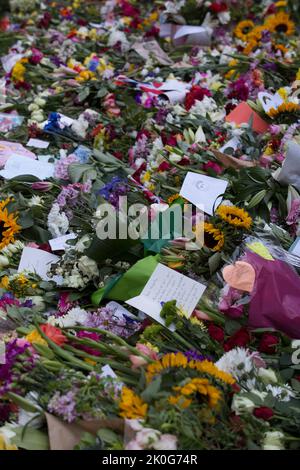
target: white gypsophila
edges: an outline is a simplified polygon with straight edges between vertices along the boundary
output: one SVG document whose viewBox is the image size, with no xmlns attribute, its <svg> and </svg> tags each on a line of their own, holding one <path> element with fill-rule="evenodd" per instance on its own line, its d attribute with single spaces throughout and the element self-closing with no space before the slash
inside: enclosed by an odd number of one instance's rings
<svg viewBox="0 0 300 470">
<path fill-rule="evenodd" d="M 129 50 L 130 46 L 130 45 L 124 32 L 121 31 L 116 29 L 113 29 L 110 34 L 108 40 L 108 47 L 112 47 L 116 45 L 117 43 L 121 43 L 121 48 L 122 52 L 125 52 Z"/>
<path fill-rule="evenodd" d="M 65 213 L 60 211 L 60 206 L 56 203 L 54 203 L 48 215 L 47 224 L 48 222 L 48 228 L 53 237 L 58 237 L 66 234 L 69 228 L 69 222 L 67 217 Z"/>
<path fill-rule="evenodd" d="M 266 386 L 266 390 L 268 390 L 273 396 L 274 397 L 280 401 L 284 402 L 288 402 L 292 398 L 296 395 L 295 394 L 289 385 L 280 386 L 276 386 L 269 384 Z"/>
<path fill-rule="evenodd" d="M 82 256 L 78 261 L 77 266 L 78 264 L 78 268 L 82 273 L 82 274 L 90 279 L 94 279 L 93 278 L 98 276 L 99 272 L 98 267 L 96 262 L 87 256 Z"/>
<path fill-rule="evenodd" d="M 64 286 L 76 289 L 81 288 L 86 286 L 85 282 L 81 274 L 77 270 L 73 269 L 71 274 L 67 274 L 66 272 L 64 279 L 63 280 L 63 284 Z"/>
<path fill-rule="evenodd" d="M 56 317 L 52 316 L 48 318 L 48 323 L 57 326 L 61 328 L 66 327 L 72 327 L 78 325 L 83 325 L 86 323 L 88 315 L 86 311 L 85 310 L 78 307 L 74 307 L 66 314 L 62 316 L 58 317 Z"/>
<path fill-rule="evenodd" d="M 231 350 L 226 353 L 217 361 L 216 365 L 219 369 L 231 374 L 234 378 L 238 380 L 243 376 L 255 370 L 255 367 L 252 360 L 250 350 L 238 347 Z"/>
</svg>

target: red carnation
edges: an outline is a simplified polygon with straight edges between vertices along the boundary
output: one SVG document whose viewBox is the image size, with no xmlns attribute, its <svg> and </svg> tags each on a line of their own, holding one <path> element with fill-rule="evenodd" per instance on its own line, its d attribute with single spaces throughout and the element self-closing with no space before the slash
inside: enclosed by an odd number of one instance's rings
<svg viewBox="0 0 300 470">
<path fill-rule="evenodd" d="M 213 324 L 214 323 L 210 323 L 208 327 L 208 332 L 211 338 L 216 341 L 222 343 L 224 340 L 224 332 L 222 328 Z"/>
<path fill-rule="evenodd" d="M 274 413 L 272 409 L 268 407 L 262 406 L 257 408 L 256 407 L 253 411 L 253 414 L 256 418 L 265 420 L 266 421 L 270 420 L 273 417 Z"/>
<path fill-rule="evenodd" d="M 261 338 L 258 348 L 259 351 L 266 354 L 274 354 L 276 351 L 276 346 L 277 346 L 279 342 L 279 338 L 275 335 L 270 333 L 264 333 Z"/>
<path fill-rule="evenodd" d="M 191 88 L 190 92 L 186 95 L 185 102 L 185 107 L 187 111 L 193 106 L 196 100 L 201 101 L 202 101 L 205 96 L 211 96 L 211 92 L 209 90 L 196 85 Z"/>
<path fill-rule="evenodd" d="M 226 352 L 236 347 L 246 347 L 250 341 L 250 335 L 246 328 L 243 327 L 240 329 L 229 338 L 224 345 L 224 349 Z"/>
</svg>

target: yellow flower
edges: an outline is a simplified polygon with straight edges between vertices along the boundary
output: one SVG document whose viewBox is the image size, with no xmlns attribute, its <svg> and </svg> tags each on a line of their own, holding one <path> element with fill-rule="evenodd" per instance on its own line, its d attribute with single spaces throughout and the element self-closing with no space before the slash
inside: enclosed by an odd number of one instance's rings
<svg viewBox="0 0 300 470">
<path fill-rule="evenodd" d="M 254 28 L 254 24 L 253 21 L 249 20 L 243 20 L 238 23 L 234 31 L 235 36 L 240 39 L 244 41 L 246 41 L 248 37 L 250 31 Z"/>
<path fill-rule="evenodd" d="M 296 75 L 296 80 L 300 80 L 300 68 L 299 68 Z"/>
<path fill-rule="evenodd" d="M 21 229 L 20 225 L 17 224 L 17 213 L 13 212 L 9 214 L 6 206 L 12 201 L 8 198 L 0 202 L 0 251 L 6 246 L 15 241 L 15 236 Z"/>
<path fill-rule="evenodd" d="M 271 32 L 278 33 L 282 33 L 287 36 L 292 35 L 295 31 L 295 26 L 294 22 L 290 19 L 289 14 L 288 14 L 283 11 L 278 12 L 278 13 L 268 16 L 265 21 L 264 26 Z"/>
<path fill-rule="evenodd" d="M 18 450 L 17 446 L 13 444 L 10 444 L 1 433 L 0 436 L 0 451 L 3 450 Z"/>
<path fill-rule="evenodd" d="M 187 357 L 183 353 L 180 352 L 176 353 L 169 353 L 164 355 L 161 359 L 154 362 L 148 365 L 146 371 L 146 376 L 147 382 L 150 382 L 156 375 L 161 373 L 164 370 L 176 367 L 189 368 L 197 371 L 201 373 L 206 373 L 226 383 L 231 385 L 235 382 L 234 378 L 229 374 L 218 369 L 216 365 L 208 360 L 202 361 L 188 361 Z"/>
<path fill-rule="evenodd" d="M 249 55 L 258 45 L 258 42 L 254 39 L 250 39 L 252 40 L 249 40 L 246 46 L 243 50 L 243 52 L 245 55 Z"/>
<path fill-rule="evenodd" d="M 143 400 L 130 389 L 125 386 L 122 388 L 121 399 L 119 406 L 120 410 L 120 414 L 123 418 L 132 419 L 138 419 L 143 418 L 147 415 L 148 406 Z"/>
<path fill-rule="evenodd" d="M 221 219 L 229 224 L 239 228 L 244 228 L 248 230 L 251 228 L 252 223 L 252 219 L 248 213 L 244 209 L 233 206 L 229 206 L 221 205 L 217 208 L 216 213 Z"/>
<path fill-rule="evenodd" d="M 195 378 L 192 379 L 184 385 L 180 387 L 173 387 L 173 390 L 179 395 L 174 399 L 178 398 L 178 404 L 181 405 L 180 400 L 182 396 L 186 398 L 191 395 L 197 395 L 195 394 L 201 395 L 207 399 L 210 408 L 216 408 L 220 403 L 222 396 L 221 391 L 215 386 L 210 384 L 210 381 L 206 378 Z M 184 403 L 184 407 L 186 407 L 186 403 Z M 189 401 L 192 402 L 192 400 Z"/>
<path fill-rule="evenodd" d="M 281 87 L 281 88 L 277 90 L 277 92 L 285 102 L 286 100 L 287 102 L 288 94 L 287 90 L 283 87 Z"/>
<path fill-rule="evenodd" d="M 24 77 L 26 70 L 25 66 L 22 64 L 25 62 L 22 58 L 22 60 L 17 62 L 13 68 L 12 71 L 11 77 L 14 82 L 24 81 Z"/>
<path fill-rule="evenodd" d="M 3 276 L 0 283 L 0 287 L 6 290 L 9 290 L 10 284 L 9 278 L 8 276 L 4 276 L 4 278 Z"/>
<path fill-rule="evenodd" d="M 41 345 L 48 346 L 48 344 L 46 340 L 41 336 L 39 332 L 35 329 L 26 336 L 25 339 L 30 343 L 36 343 Z"/>
<path fill-rule="evenodd" d="M 287 2 L 285 1 L 277 1 L 275 4 L 276 8 L 285 7 L 287 6 Z"/>
<path fill-rule="evenodd" d="M 272 118 L 273 118 L 283 113 L 295 113 L 300 111 L 300 105 L 297 104 L 292 102 L 284 102 L 275 109 L 276 108 L 272 108 L 266 113 Z"/>
<path fill-rule="evenodd" d="M 198 229 L 203 230 L 204 230 L 204 244 L 205 246 L 213 251 L 220 251 L 224 245 L 224 239 L 225 241 L 224 235 L 221 230 L 215 228 L 213 224 L 205 222 L 198 227 Z"/>
</svg>

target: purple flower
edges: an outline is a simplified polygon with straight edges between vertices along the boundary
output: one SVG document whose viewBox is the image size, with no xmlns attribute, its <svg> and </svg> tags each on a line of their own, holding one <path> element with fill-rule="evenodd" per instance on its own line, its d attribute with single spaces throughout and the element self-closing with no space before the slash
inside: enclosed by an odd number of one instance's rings
<svg viewBox="0 0 300 470">
<path fill-rule="evenodd" d="M 141 327 L 140 322 L 131 319 L 129 320 L 127 316 L 120 314 L 116 314 L 106 307 L 104 307 L 95 312 L 88 314 L 87 326 L 92 327 L 103 329 L 109 331 L 114 334 L 123 338 L 127 338 L 134 334 Z"/>
<path fill-rule="evenodd" d="M 73 422 L 77 418 L 76 405 L 76 400 L 75 402 L 76 394 L 74 391 L 70 390 L 69 392 L 62 396 L 60 392 L 56 392 L 49 402 L 48 405 L 48 410 L 52 413 L 56 414 L 69 423 Z"/>
<path fill-rule="evenodd" d="M 27 371 L 31 370 L 34 366 L 37 356 L 36 354 L 31 354 L 26 357 L 26 361 L 22 360 L 22 355 L 32 346 L 27 341 L 18 339 L 14 339 L 6 344 L 5 359 L 5 364 L 0 364 L 0 396 L 1 396 L 13 388 L 13 382 L 17 382 L 21 374 L 20 370 L 14 369 L 15 364 L 19 362 L 23 367 L 23 371 Z"/>
<path fill-rule="evenodd" d="M 200 354 L 196 351 L 192 350 L 191 350 L 184 352 L 184 354 L 187 357 L 188 361 L 202 361 L 206 360 L 213 361 L 213 358 L 210 356 Z"/>
<path fill-rule="evenodd" d="M 100 189 L 98 193 L 115 207 L 118 207 L 119 201 L 119 197 L 126 195 L 129 190 L 129 187 L 125 179 L 116 176 L 112 178 L 110 182 L 109 182 Z"/>
<path fill-rule="evenodd" d="M 291 230 L 294 235 L 296 234 L 299 219 L 300 215 L 300 199 L 293 199 L 290 210 L 286 219 L 286 223 L 290 226 L 291 226 Z"/>
</svg>

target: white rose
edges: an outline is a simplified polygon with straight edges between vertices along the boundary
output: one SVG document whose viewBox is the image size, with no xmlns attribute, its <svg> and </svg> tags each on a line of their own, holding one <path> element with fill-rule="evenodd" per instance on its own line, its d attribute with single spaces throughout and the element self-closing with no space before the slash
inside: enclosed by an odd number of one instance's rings
<svg viewBox="0 0 300 470">
<path fill-rule="evenodd" d="M 171 153 L 169 157 L 169 160 L 173 163 L 178 163 L 182 158 L 182 156 L 175 153 Z"/>
<path fill-rule="evenodd" d="M 142 447 L 147 446 L 147 447 L 151 445 L 156 442 L 159 438 L 161 433 L 158 431 L 154 429 L 150 428 L 144 428 L 136 434 L 135 441 Z"/>
<path fill-rule="evenodd" d="M 240 395 L 235 395 L 233 399 L 232 406 L 232 410 L 238 415 L 240 415 L 246 413 L 251 413 L 255 407 L 255 404 L 249 399 Z"/>
<path fill-rule="evenodd" d="M 39 107 L 44 107 L 46 103 L 46 100 L 41 98 L 36 98 L 34 101 L 35 104 Z"/>
<path fill-rule="evenodd" d="M 284 435 L 282 432 L 278 431 L 271 431 L 266 433 L 265 432 L 264 439 L 262 445 L 263 446 L 263 450 L 282 450 L 284 449 L 283 438 L 284 440 Z"/>
<path fill-rule="evenodd" d="M 258 373 L 258 375 L 262 380 L 265 384 L 273 383 L 277 383 L 277 377 L 275 373 L 272 369 L 259 368 Z"/>
<path fill-rule="evenodd" d="M 0 255 L 0 266 L 1 268 L 5 267 L 9 265 L 9 259 L 5 256 L 4 255 Z"/>
<path fill-rule="evenodd" d="M 37 111 L 39 110 L 39 106 L 35 103 L 33 103 L 29 105 L 28 108 L 28 109 L 30 112 Z"/>
</svg>

